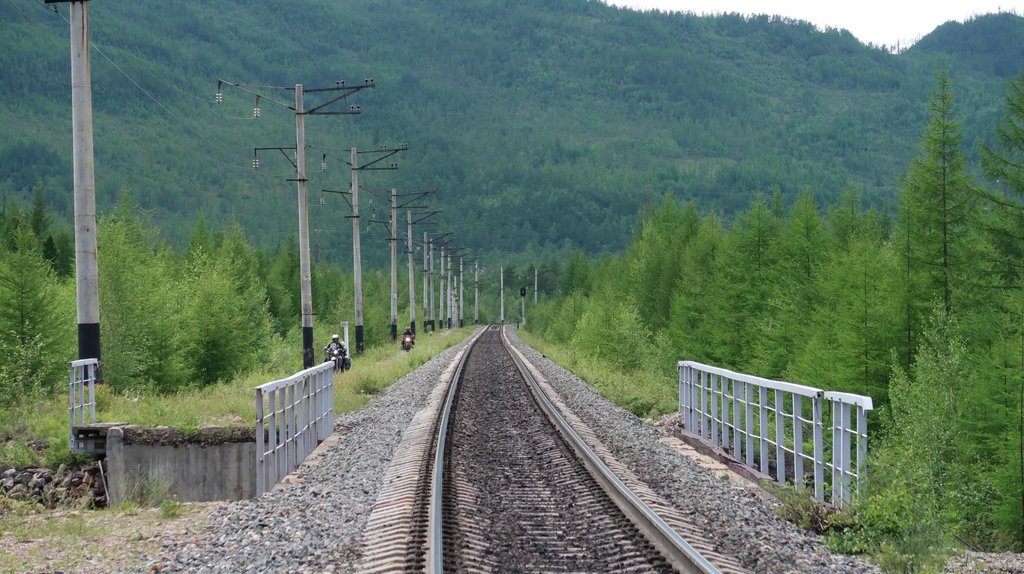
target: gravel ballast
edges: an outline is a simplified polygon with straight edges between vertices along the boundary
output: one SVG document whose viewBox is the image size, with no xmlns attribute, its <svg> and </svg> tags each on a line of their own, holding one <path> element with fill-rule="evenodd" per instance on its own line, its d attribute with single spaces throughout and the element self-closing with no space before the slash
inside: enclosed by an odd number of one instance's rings
<svg viewBox="0 0 1024 574">
<path fill-rule="evenodd" d="M 153 570 L 167 572 L 351 572 L 359 559 L 361 535 L 382 484 L 382 479 L 407 426 L 445 370 L 468 341 L 462 341 L 396 382 L 360 411 L 337 416 L 334 442 L 303 468 L 303 480 L 255 499 L 216 506 L 204 526 L 197 525 L 187 534 L 166 539 L 160 557 L 148 557 L 144 563 Z M 735 557 L 754 572 L 877 572 L 876 568 L 859 559 L 829 553 L 819 538 L 775 516 L 771 501 L 722 479 L 658 441 L 662 436 L 658 430 L 602 398 L 591 386 L 527 347 L 513 333 L 511 339 L 569 405 L 592 429 L 613 454 L 658 493 L 701 524 L 725 553 Z"/>
<path fill-rule="evenodd" d="M 439 381 L 444 370 L 468 341 L 464 341 L 446 350 L 393 384 L 361 410 L 336 416 L 336 441 L 302 468 L 302 481 L 273 491 L 259 498 L 224 505 L 213 510 L 206 525 L 183 536 L 166 540 L 160 557 L 146 559 L 145 568 L 165 572 L 350 572 L 358 558 L 360 539 L 387 468 L 410 420 L 425 403 L 431 390 Z"/>
<path fill-rule="evenodd" d="M 662 435 L 657 429 L 600 396 L 590 385 L 527 346 L 514 333 L 509 337 L 547 380 L 573 412 L 587 423 L 607 448 L 649 486 L 680 510 L 689 513 L 705 530 L 708 538 L 718 541 L 720 551 L 736 558 L 747 568 L 755 572 L 773 573 L 792 572 L 796 573 L 879 572 L 876 567 L 858 558 L 830 553 L 817 535 L 808 533 L 776 516 L 770 501 L 746 488 L 724 480 L 660 442 Z"/>
</svg>

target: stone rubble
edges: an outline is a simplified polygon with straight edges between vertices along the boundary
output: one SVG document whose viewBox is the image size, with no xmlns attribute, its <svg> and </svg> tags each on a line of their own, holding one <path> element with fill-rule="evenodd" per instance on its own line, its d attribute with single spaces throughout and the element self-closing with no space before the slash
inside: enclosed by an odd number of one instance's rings
<svg viewBox="0 0 1024 574">
<path fill-rule="evenodd" d="M 49 509 L 73 507 L 80 508 L 98 508 L 106 505 L 106 491 L 100 468 L 100 462 L 81 465 L 60 465 L 57 470 L 35 466 L 27 466 L 15 468 L 0 468 L 0 496 L 17 501 L 34 502 Z"/>
</svg>

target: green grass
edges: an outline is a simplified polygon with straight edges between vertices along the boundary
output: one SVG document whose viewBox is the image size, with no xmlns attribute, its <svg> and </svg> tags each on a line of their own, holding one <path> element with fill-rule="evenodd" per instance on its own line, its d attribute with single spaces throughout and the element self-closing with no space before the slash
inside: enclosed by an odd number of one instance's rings
<svg viewBox="0 0 1024 574">
<path fill-rule="evenodd" d="M 184 505 L 178 501 L 166 500 L 160 504 L 160 518 L 166 520 L 172 520 L 181 517 L 184 511 Z"/>
<path fill-rule="evenodd" d="M 162 534 L 169 528 L 182 528 L 181 524 L 186 523 L 202 528 L 206 521 L 202 504 L 188 504 L 166 501 L 157 508 L 141 507 L 134 504 L 125 504 L 92 511 L 47 510 L 34 503 L 17 503 L 13 506 L 0 499 L 0 537 L 4 538 L 5 548 L 11 548 L 14 552 L 0 552 L 0 572 L 105 571 L 134 571 L 134 557 L 153 554 L 159 550 Z"/>
<path fill-rule="evenodd" d="M 267 367 L 239 375 L 228 382 L 161 395 L 138 392 L 115 393 L 107 386 L 97 387 L 97 420 L 101 422 L 122 422 L 145 426 L 167 426 L 191 433 L 205 427 L 251 426 L 255 424 L 255 387 L 294 374 L 281 360 L 271 360 Z M 471 332 L 469 328 L 418 336 L 415 349 L 405 353 L 397 344 L 370 348 L 362 355 L 353 357 L 351 370 L 335 374 L 335 413 L 343 413 L 360 409 L 375 395 L 440 352 L 459 342 Z M 15 466 L 34 464 L 53 466 L 75 460 L 68 452 L 68 399 L 65 392 L 0 414 L 0 464 Z M 29 441 L 49 445 L 38 452 L 29 446 Z M 287 349 L 274 349 L 272 356 L 291 356 Z M 3 441 L 5 435 L 12 439 Z"/>
<path fill-rule="evenodd" d="M 123 508 L 137 507 L 142 508 L 152 508 L 159 507 L 168 502 L 174 502 L 169 494 L 170 484 L 166 481 L 154 479 L 141 468 L 137 467 L 134 471 L 130 471 L 124 482 Z"/>
<path fill-rule="evenodd" d="M 60 512 L 61 520 L 49 520 L 58 512 L 47 510 L 35 503 L 26 501 L 16 501 L 9 499 L 0 499 L 0 536 L 9 536 L 20 541 L 24 541 L 44 538 L 59 539 L 77 539 L 87 533 L 86 521 L 83 514 L 75 512 Z"/>
<path fill-rule="evenodd" d="M 45 538 L 56 539 L 77 539 L 85 535 L 87 531 L 85 520 L 82 515 L 72 515 L 57 521 L 40 520 L 30 521 L 18 516 L 6 517 L 0 520 L 0 531 L 22 541 Z"/>
<path fill-rule="evenodd" d="M 523 341 L 549 358 L 591 384 L 601 395 L 623 408 L 642 418 L 651 419 L 676 411 L 678 406 L 678 385 L 676 380 L 663 374 L 643 370 L 624 372 L 612 365 L 543 339 L 536 334 L 521 330 L 517 333 Z"/>
</svg>

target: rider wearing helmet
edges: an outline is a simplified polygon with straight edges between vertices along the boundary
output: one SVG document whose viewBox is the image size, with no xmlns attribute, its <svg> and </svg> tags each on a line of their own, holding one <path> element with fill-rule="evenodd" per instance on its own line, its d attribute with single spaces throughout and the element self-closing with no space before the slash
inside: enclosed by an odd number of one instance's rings
<svg viewBox="0 0 1024 574">
<path fill-rule="evenodd" d="M 330 356 L 332 351 L 340 350 L 342 356 L 346 355 L 346 351 L 344 343 L 341 342 L 338 334 L 333 334 L 331 342 L 324 348 L 325 353 Z"/>
</svg>

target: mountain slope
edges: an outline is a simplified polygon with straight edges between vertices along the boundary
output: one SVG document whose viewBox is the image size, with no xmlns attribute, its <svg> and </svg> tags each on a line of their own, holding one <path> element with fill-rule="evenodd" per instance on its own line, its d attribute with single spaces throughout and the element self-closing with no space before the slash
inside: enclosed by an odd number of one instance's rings
<svg viewBox="0 0 1024 574">
<path fill-rule="evenodd" d="M 343 199 L 328 193 L 318 202 L 318 189 L 347 189 L 347 148 L 407 142 L 411 148 L 398 156 L 400 171 L 365 174 L 361 182 L 370 189 L 437 187 L 432 205 L 445 209 L 439 228 L 455 230 L 456 241 L 479 252 L 538 253 L 579 246 L 592 252 L 624 246 L 642 204 L 667 192 L 728 214 L 745 206 L 753 194 L 777 187 L 789 198 L 807 185 L 828 202 L 852 183 L 873 203 L 889 204 L 926 121 L 927 102 L 939 53 L 922 45 L 899 56 L 862 45 L 846 31 L 819 32 L 810 24 L 777 18 L 640 13 L 585 0 L 508 2 L 488 0 L 447 3 L 436 0 L 335 2 L 286 0 L 269 5 L 241 0 L 119 3 L 90 1 L 93 60 L 98 202 L 102 212 L 127 189 L 176 242 L 185 238 L 197 213 L 237 219 L 264 243 L 282 240 L 295 229 L 293 175 L 286 159 L 265 154 L 260 172 L 250 170 L 254 147 L 295 145 L 291 112 L 262 99 L 260 120 L 251 119 L 255 95 L 226 87 L 222 105 L 212 102 L 217 79 L 262 85 L 315 87 L 373 76 L 378 87 L 351 98 L 364 112 L 358 117 L 310 117 L 311 225 L 325 257 L 346 261 L 352 234 Z M 0 2 L 0 123 L 6 136 L 0 144 L 0 193 L 6 200 L 28 198 L 33 185 L 41 182 L 57 209 L 70 212 L 70 117 L 66 22 L 31 0 Z M 954 82 L 968 144 L 987 136 L 1000 105 L 1005 70 L 959 53 L 944 54 L 954 63 Z M 382 261 L 384 230 L 370 225 L 369 259 Z M 1024 31 L 1021 17 L 1000 15 L 1000 27 Z M 980 18 L 957 29 L 968 37 L 988 21 Z M 363 212 L 383 219 L 382 196 Z M 265 93 L 288 104 L 292 92 L 263 89 Z M 324 153 L 328 171 L 316 171 Z"/>
</svg>

